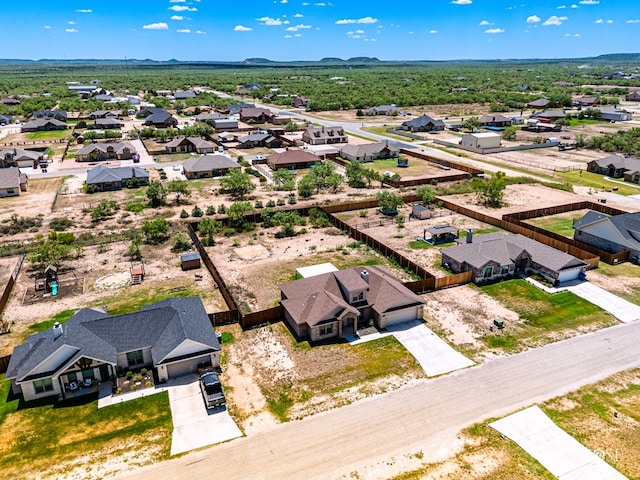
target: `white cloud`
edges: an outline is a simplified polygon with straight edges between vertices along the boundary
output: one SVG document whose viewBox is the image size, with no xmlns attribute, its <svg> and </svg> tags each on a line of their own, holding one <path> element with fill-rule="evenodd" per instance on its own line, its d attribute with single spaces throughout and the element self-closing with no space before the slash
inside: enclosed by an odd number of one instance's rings
<svg viewBox="0 0 640 480">
<path fill-rule="evenodd" d="M 310 25 L 300 24 L 299 25 L 291 26 L 287 28 L 286 27 L 286 31 L 295 31 L 293 32 L 303 29 L 308 29 L 312 28 Z"/>
<path fill-rule="evenodd" d="M 293 35 L 295 36 L 293 37 L 301 37 L 302 35 L 303 34 L 297 33 Z"/>
<path fill-rule="evenodd" d="M 43 28 L 46 29 L 50 29 L 53 28 L 49 25 L 44 25 Z"/>
<path fill-rule="evenodd" d="M 262 25 L 271 26 L 279 26 L 285 24 L 289 24 L 289 21 L 285 20 L 284 21 L 279 18 L 274 18 L 266 16 L 264 17 L 259 18 L 255 19 L 260 22 L 261 22 Z"/>
<path fill-rule="evenodd" d="M 557 16 L 553 15 L 548 18 L 543 24 L 543 26 L 558 26 L 562 25 L 563 21 L 569 20 L 568 19 L 568 17 L 564 16 Z"/>
<path fill-rule="evenodd" d="M 299 13 L 297 13 L 292 16 L 295 18 L 302 18 L 305 16 Z"/>
<path fill-rule="evenodd" d="M 581 36 L 579 33 L 574 34 L 566 33 L 563 35 L 566 37 L 572 37 L 577 38 Z"/>
<path fill-rule="evenodd" d="M 460 5 L 467 5 L 472 4 L 472 0 L 454 0 L 450 2 L 453 4 Z"/>
<path fill-rule="evenodd" d="M 431 34 L 437 34 L 438 32 L 437 30 L 433 29 L 428 32 Z"/>
<path fill-rule="evenodd" d="M 185 17 L 184 16 L 174 15 L 172 17 L 171 15 L 171 20 L 177 21 L 181 21 L 185 19 Z"/>
<path fill-rule="evenodd" d="M 234 31 L 244 32 L 248 32 L 253 30 L 253 28 L 244 26 L 242 25 L 237 25 L 234 27 Z"/>
<path fill-rule="evenodd" d="M 365 17 L 358 19 L 342 19 L 335 22 L 335 24 L 373 24 L 378 22 L 379 20 L 375 18 L 368 16 L 369 17 Z"/>
<path fill-rule="evenodd" d="M 600 1 L 598 0 L 582 0 L 578 2 L 583 5 L 596 5 L 600 3 Z"/>
<path fill-rule="evenodd" d="M 493 29 L 488 29 L 483 33 L 490 34 L 495 34 L 504 33 L 505 31 L 504 29 L 498 28 L 491 28 Z"/>
<path fill-rule="evenodd" d="M 288 0 L 281 0 L 280 3 L 285 4 L 289 3 L 288 2 Z"/>
<path fill-rule="evenodd" d="M 73 21 L 69 21 L 68 24 L 70 25 L 74 25 L 77 23 Z"/>
<path fill-rule="evenodd" d="M 169 0 L 169 3 L 184 3 L 187 1 L 185 0 Z"/>
<path fill-rule="evenodd" d="M 486 20 L 482 20 L 479 24 L 481 26 L 485 26 L 492 25 L 494 24 Z"/>
<path fill-rule="evenodd" d="M 71 33 L 76 33 L 79 31 L 74 28 L 68 28 L 64 30 L 66 31 L 64 32 Z"/>
<path fill-rule="evenodd" d="M 293 36 L 289 34 L 288 34 L 284 35 L 285 40 L 286 39 L 290 39 L 294 37 Z"/>
<path fill-rule="evenodd" d="M 164 30 L 168 29 L 168 24 L 164 22 L 158 22 L 154 23 L 145 25 L 142 27 L 143 29 L 156 30 Z"/>
<path fill-rule="evenodd" d="M 541 21 L 541 19 L 536 15 L 531 15 L 533 16 L 529 16 L 526 20 L 526 23 L 537 23 Z"/>
<path fill-rule="evenodd" d="M 625 23 L 631 24 L 640 23 L 640 19 L 629 19 L 631 20 L 627 20 Z"/>
<path fill-rule="evenodd" d="M 611 24 L 615 22 L 611 19 L 609 19 L 605 22 L 608 24 Z"/>
<path fill-rule="evenodd" d="M 357 34 L 364 34 L 365 32 L 364 30 L 360 29 L 359 29 L 354 32 Z"/>
<path fill-rule="evenodd" d="M 579 6 L 575 4 L 572 4 L 570 7 L 570 8 L 575 9 L 579 8 Z"/>
<path fill-rule="evenodd" d="M 181 33 L 191 33 L 191 30 L 189 29 L 179 29 L 177 30 L 176 31 L 176 32 Z"/>
<path fill-rule="evenodd" d="M 169 7 L 169 11 L 170 10 L 177 12 L 187 11 L 194 12 L 198 10 L 197 8 L 193 7 L 186 6 L 180 5 L 174 5 L 171 7 Z"/>
<path fill-rule="evenodd" d="M 92 13 L 94 12 L 90 9 L 79 9 L 74 11 L 77 13 Z"/>
<path fill-rule="evenodd" d="M 199 35 L 204 35 L 207 33 L 204 31 L 200 30 L 196 30 L 195 33 Z"/>
<path fill-rule="evenodd" d="M 567 7 L 565 5 L 561 5 L 556 8 L 558 9 L 566 9 Z"/>
</svg>

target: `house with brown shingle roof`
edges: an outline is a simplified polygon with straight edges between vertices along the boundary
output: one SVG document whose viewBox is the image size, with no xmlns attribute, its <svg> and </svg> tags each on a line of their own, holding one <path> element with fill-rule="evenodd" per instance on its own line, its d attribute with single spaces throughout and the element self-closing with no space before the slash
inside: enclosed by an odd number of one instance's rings
<svg viewBox="0 0 640 480">
<path fill-rule="evenodd" d="M 344 130 L 343 127 L 337 126 L 330 127 L 328 126 L 324 126 L 318 127 L 310 126 L 302 133 L 302 141 L 312 145 L 317 145 L 341 143 L 347 143 L 348 139 Z"/>
<path fill-rule="evenodd" d="M 503 127 L 510 126 L 512 123 L 512 119 L 502 115 L 498 114 L 491 114 L 489 115 L 482 115 L 479 120 L 482 126 L 486 126 Z"/>
<path fill-rule="evenodd" d="M 288 150 L 284 152 L 270 155 L 267 159 L 268 166 L 273 170 L 282 169 L 280 168 L 294 169 L 309 168 L 313 165 L 321 161 L 321 158 L 311 153 L 300 150 Z"/>
<path fill-rule="evenodd" d="M 468 234 L 466 243 L 456 246 L 442 249 L 442 265 L 455 273 L 474 271 L 474 282 L 479 282 L 535 273 L 540 275 L 552 283 L 557 284 L 576 279 L 580 276 L 587 264 L 577 258 L 519 234 L 509 235 L 499 232 L 474 237 Z"/>
<path fill-rule="evenodd" d="M 527 107 L 534 108 L 534 109 L 543 108 L 547 107 L 550 103 L 550 100 L 545 98 L 540 98 L 538 99 L 537 99 L 527 103 Z"/>
<path fill-rule="evenodd" d="M 345 145 L 340 152 L 340 156 L 345 159 L 352 161 L 367 162 L 371 162 L 378 159 L 384 159 L 397 158 L 399 155 L 399 149 L 385 141 L 386 142 L 381 142 L 358 145 Z"/>
<path fill-rule="evenodd" d="M 0 197 L 19 196 L 21 191 L 23 192 L 27 190 L 28 182 L 28 178 L 26 174 L 20 172 L 19 168 L 15 167 L 6 168 L 0 169 Z"/>
<path fill-rule="evenodd" d="M 166 152 L 173 153 L 181 152 L 185 153 L 192 152 L 196 152 L 200 154 L 213 153 L 215 148 L 213 143 L 198 137 L 179 137 L 167 143 L 165 146 Z"/>
<path fill-rule="evenodd" d="M 299 338 L 309 338 L 313 341 L 356 334 L 358 329 L 369 326 L 372 322 L 380 330 L 396 324 L 422 318 L 424 301 L 404 286 L 405 285 L 382 266 L 355 267 L 355 268 L 322 274 L 280 285 L 282 305 L 286 322 Z"/>
<path fill-rule="evenodd" d="M 228 156 L 220 154 L 206 155 L 198 157 L 192 157 L 186 160 L 183 164 L 183 171 L 187 179 L 203 178 L 224 176 L 232 169 L 237 169 L 241 168 L 237 162 Z"/>
<path fill-rule="evenodd" d="M 37 118 L 37 119 L 28 121 L 27 123 L 23 124 L 21 128 L 21 132 L 49 131 L 54 130 L 63 130 L 67 128 L 67 124 L 54 118 Z"/>
<path fill-rule="evenodd" d="M 259 123 L 271 123 L 275 117 L 274 113 L 267 109 L 261 108 L 242 108 L 239 113 L 241 122 L 254 124 Z"/>
</svg>

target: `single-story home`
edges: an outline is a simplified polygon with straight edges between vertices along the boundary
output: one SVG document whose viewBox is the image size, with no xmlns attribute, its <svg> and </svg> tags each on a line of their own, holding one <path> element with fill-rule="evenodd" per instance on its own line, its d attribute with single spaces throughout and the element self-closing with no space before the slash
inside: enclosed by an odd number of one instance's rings
<svg viewBox="0 0 640 480">
<path fill-rule="evenodd" d="M 178 124 L 178 120 L 173 117 L 170 113 L 164 110 L 160 110 L 145 117 L 144 121 L 144 125 L 149 126 L 153 126 L 159 128 L 163 128 L 174 127 Z"/>
<path fill-rule="evenodd" d="M 530 118 L 533 119 L 538 119 L 544 121 L 552 122 L 557 120 L 566 116 L 566 110 L 547 110 L 535 113 L 532 114 Z"/>
<path fill-rule="evenodd" d="M 214 119 L 215 120 L 226 118 L 221 113 L 217 112 L 212 112 L 208 113 L 201 113 L 196 116 L 196 121 L 212 124 L 213 124 Z"/>
<path fill-rule="evenodd" d="M 310 100 L 310 99 L 304 96 L 298 96 L 293 98 L 292 102 L 292 106 L 295 108 L 302 108 L 306 107 Z"/>
<path fill-rule="evenodd" d="M 198 157 L 192 157 L 186 160 L 182 166 L 184 174 L 187 179 L 205 178 L 212 177 L 217 177 L 226 175 L 230 169 L 242 168 L 234 159 L 222 154 L 215 154 L 213 155 L 206 155 Z"/>
<path fill-rule="evenodd" d="M 121 160 L 132 159 L 137 152 L 135 148 L 131 144 L 124 142 L 119 142 L 115 143 L 91 143 L 85 146 L 76 152 L 75 153 L 75 161 L 99 161 L 113 159 Z"/>
<path fill-rule="evenodd" d="M 401 126 L 402 129 L 413 132 L 419 132 L 442 131 L 445 129 L 445 125 L 444 121 L 434 119 L 427 115 L 423 115 L 414 119 L 403 122 Z"/>
<path fill-rule="evenodd" d="M 123 122 L 116 117 L 107 117 L 103 118 L 97 118 L 87 126 L 90 128 L 97 129 L 119 129 L 124 126 Z"/>
<path fill-rule="evenodd" d="M 342 158 L 353 161 L 366 162 L 370 162 L 379 159 L 397 158 L 399 155 L 399 148 L 391 145 L 387 141 L 381 142 L 358 145 L 346 145 L 341 148 L 340 155 Z"/>
<path fill-rule="evenodd" d="M 618 253 L 626 250 L 630 250 L 630 260 L 637 264 L 640 259 L 640 212 L 636 212 L 610 216 L 594 211 L 590 211 L 574 223 L 574 239 L 612 253 Z"/>
<path fill-rule="evenodd" d="M 302 141 L 311 145 L 317 145 L 341 143 L 348 143 L 348 139 L 343 127 L 337 126 L 328 127 L 324 126 L 319 127 L 311 126 L 304 131 L 302 135 Z"/>
<path fill-rule="evenodd" d="M 12 97 L 8 97 L 0 99 L 0 103 L 5 105 L 8 106 L 15 106 L 20 104 L 20 100 Z"/>
<path fill-rule="evenodd" d="M 358 329 L 369 326 L 371 321 L 377 328 L 382 329 L 400 323 L 423 318 L 423 310 L 424 300 L 409 290 L 395 277 L 382 266 L 367 266 L 320 274 L 280 285 L 281 299 L 285 320 L 294 333 L 300 338 L 308 338 L 314 341 L 356 334 Z"/>
<path fill-rule="evenodd" d="M 14 167 L 0 169 L 0 197 L 19 196 L 21 191 L 27 191 L 28 181 L 27 175 L 21 172 L 19 168 Z"/>
<path fill-rule="evenodd" d="M 255 108 L 255 104 L 250 103 L 246 103 L 244 104 L 231 104 L 226 106 L 225 113 L 232 115 L 239 115 L 241 110 L 245 108 Z"/>
<path fill-rule="evenodd" d="M 273 121 L 275 114 L 270 110 L 263 108 L 242 108 L 239 113 L 241 121 L 247 123 L 253 124 L 260 123 L 270 123 Z"/>
<path fill-rule="evenodd" d="M 166 151 L 170 153 L 185 152 L 195 152 L 202 154 L 213 153 L 215 149 L 215 145 L 213 143 L 198 137 L 181 137 L 168 142 L 165 146 Z"/>
<path fill-rule="evenodd" d="M 624 180 L 634 183 L 640 183 L 640 159 L 626 157 L 619 155 L 612 155 L 602 158 L 593 160 L 587 163 L 587 171 L 599 174 L 614 178 L 624 178 Z"/>
<path fill-rule="evenodd" d="M 501 144 L 501 137 L 498 133 L 489 132 L 485 133 L 467 133 L 463 135 L 459 145 L 477 149 L 482 149 L 499 148 Z"/>
<path fill-rule="evenodd" d="M 138 312 L 110 316 L 104 308 L 84 308 L 76 312 L 65 324 L 55 323 L 53 328 L 29 336 L 25 343 L 14 348 L 7 370 L 6 379 L 11 380 L 14 394 L 21 396 L 27 401 L 53 396 L 65 397 L 72 383 L 82 383 L 86 380 L 104 382 L 127 371 L 144 367 L 154 370 L 154 376 L 160 382 L 187 374 L 196 373 L 199 366 L 209 365 L 215 367 L 219 366 L 220 345 L 199 297 L 167 299 L 144 307 Z"/>
<path fill-rule="evenodd" d="M 185 100 L 189 98 L 195 98 L 196 96 L 196 92 L 192 91 L 188 90 L 190 91 L 176 91 L 173 96 L 175 100 Z"/>
<path fill-rule="evenodd" d="M 313 165 L 320 162 L 321 158 L 318 156 L 308 152 L 300 150 L 288 150 L 281 153 L 273 154 L 267 157 L 267 165 L 273 170 L 285 168 L 288 169 L 298 169 L 309 168 Z"/>
<path fill-rule="evenodd" d="M 0 126 L 6 125 L 12 123 L 12 116 L 10 115 L 4 114 L 0 114 Z"/>
<path fill-rule="evenodd" d="M 104 165 L 98 165 L 87 172 L 86 184 L 96 186 L 100 191 L 114 190 L 118 190 L 128 186 L 130 181 L 135 178 L 139 186 L 148 185 L 149 181 L 149 175 L 146 170 L 138 166 L 124 167 L 108 167 Z"/>
<path fill-rule="evenodd" d="M 30 150 L 26 150 L 15 148 L 10 148 L 8 149 L 0 150 L 0 168 L 4 168 L 16 166 L 19 167 L 30 167 L 34 168 L 38 167 L 39 162 L 44 159 L 44 154 L 41 152 Z"/>
<path fill-rule="evenodd" d="M 21 126 L 21 132 L 49 131 L 56 130 L 65 130 L 67 127 L 66 123 L 63 122 L 54 118 L 39 118 L 37 119 L 28 121 Z"/>
<path fill-rule="evenodd" d="M 625 96 L 625 100 L 628 101 L 632 102 L 636 102 L 640 101 L 640 91 L 635 91 Z"/>
<path fill-rule="evenodd" d="M 442 265 L 455 273 L 474 271 L 474 282 L 478 283 L 484 280 L 492 280 L 533 273 L 537 273 L 552 283 L 557 284 L 579 278 L 587 264 L 577 258 L 519 234 L 515 235 L 508 235 L 500 232 L 476 236 L 467 235 L 467 243 L 456 246 L 442 249 Z"/>
<path fill-rule="evenodd" d="M 58 120 L 62 122 L 67 122 L 67 112 L 64 110 L 39 110 L 33 112 L 32 117 L 35 119 L 43 118 L 50 119 L 54 119 Z"/>
<path fill-rule="evenodd" d="M 364 111 L 364 114 L 368 116 L 388 115 L 398 115 L 400 112 L 399 108 L 394 104 L 389 105 L 384 105 L 376 106 L 369 108 Z"/>
<path fill-rule="evenodd" d="M 89 118 L 95 120 L 95 119 L 104 118 L 119 118 L 119 115 L 120 116 L 118 112 L 113 110 L 98 110 L 94 111 L 89 114 Z"/>
<path fill-rule="evenodd" d="M 159 107 L 145 107 L 140 109 L 136 115 L 139 118 L 145 118 L 155 113 L 164 112 L 166 111 L 163 108 Z"/>
<path fill-rule="evenodd" d="M 593 106 L 600 103 L 600 99 L 597 97 L 592 96 L 590 97 L 579 97 L 572 101 L 573 104 L 579 106 L 586 106 L 588 107 Z"/>
<path fill-rule="evenodd" d="M 244 149 L 260 147 L 271 148 L 281 148 L 283 143 L 282 139 L 269 133 L 251 133 L 251 134 L 237 138 L 238 144 L 237 148 L 244 148 Z"/>
<path fill-rule="evenodd" d="M 526 103 L 527 107 L 535 109 L 541 108 L 545 108 L 550 104 L 550 100 L 545 98 L 540 98 L 533 101 Z"/>
<path fill-rule="evenodd" d="M 492 114 L 490 115 L 482 115 L 479 119 L 482 126 L 504 127 L 512 125 L 512 119 L 508 117 L 498 114 Z"/>
</svg>

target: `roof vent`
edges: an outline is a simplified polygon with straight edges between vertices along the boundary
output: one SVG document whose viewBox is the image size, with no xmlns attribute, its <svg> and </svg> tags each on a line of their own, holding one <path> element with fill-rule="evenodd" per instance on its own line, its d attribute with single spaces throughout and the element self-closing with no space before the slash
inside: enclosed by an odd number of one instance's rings
<svg viewBox="0 0 640 480">
<path fill-rule="evenodd" d="M 54 335 L 54 339 L 56 339 L 60 337 L 62 335 L 63 331 L 62 325 L 58 322 L 55 322 L 53 328 Z"/>
<path fill-rule="evenodd" d="M 369 283 L 369 272 L 365 269 L 366 270 L 362 270 L 360 274 L 361 278 L 366 282 Z"/>
</svg>

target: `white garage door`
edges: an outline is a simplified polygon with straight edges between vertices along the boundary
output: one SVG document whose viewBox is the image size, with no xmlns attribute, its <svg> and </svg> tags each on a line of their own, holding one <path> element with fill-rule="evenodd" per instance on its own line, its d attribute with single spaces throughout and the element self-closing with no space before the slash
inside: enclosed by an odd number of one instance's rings
<svg viewBox="0 0 640 480">
<path fill-rule="evenodd" d="M 33 160 L 21 160 L 16 162 L 18 167 L 22 168 L 26 168 L 33 167 Z"/>
<path fill-rule="evenodd" d="M 563 282 L 577 279 L 580 274 L 582 270 L 581 268 L 576 268 L 574 269 L 567 270 L 560 272 L 559 271 L 558 280 L 561 282 Z"/>
<path fill-rule="evenodd" d="M 386 313 L 386 327 L 391 326 L 397 324 L 417 319 L 417 306 L 412 308 L 404 309 L 392 312 Z"/>
<path fill-rule="evenodd" d="M 189 374 L 197 373 L 197 368 L 198 364 L 202 361 L 202 358 L 195 358 L 182 361 L 167 365 L 167 373 L 169 378 L 173 378 Z"/>
</svg>

